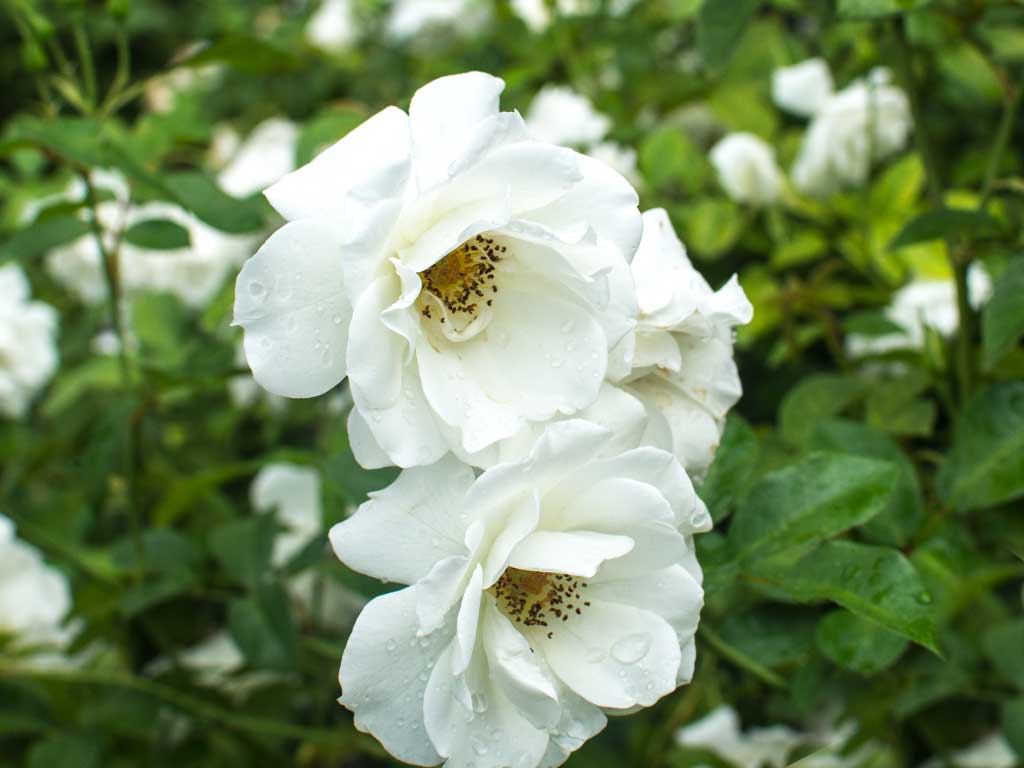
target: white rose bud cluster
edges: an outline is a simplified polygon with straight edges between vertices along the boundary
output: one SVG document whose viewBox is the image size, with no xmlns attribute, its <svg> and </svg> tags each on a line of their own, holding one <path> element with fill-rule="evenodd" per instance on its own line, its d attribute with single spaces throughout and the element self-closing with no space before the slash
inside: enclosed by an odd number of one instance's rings
<svg viewBox="0 0 1024 768">
<path fill-rule="evenodd" d="M 0 266 L 0 416 L 19 418 L 25 414 L 34 396 L 51 378 L 58 366 L 56 339 L 58 317 L 54 308 L 45 303 L 31 300 L 29 283 L 21 269 L 16 264 L 10 263 Z"/>
<path fill-rule="evenodd" d="M 236 284 L 235 322 L 245 330 L 244 349 L 256 380 L 275 395 L 315 397 L 347 379 L 354 404 L 348 420 L 350 442 L 361 465 L 403 467 L 398 478 L 330 532 L 337 557 L 357 571 L 407 586 L 368 603 L 352 630 L 341 665 L 342 704 L 354 711 L 356 726 L 374 735 L 396 758 L 419 765 L 533 768 L 558 765 L 606 724 L 606 716 L 648 706 L 691 679 L 703 592 L 693 537 L 712 523 L 690 480 L 708 469 L 728 411 L 742 392 L 733 357 L 733 328 L 750 320 L 752 308 L 734 278 L 716 293 L 692 266 L 664 211 L 639 212 L 637 192 L 616 171 L 576 151 L 534 139 L 518 113 L 498 111 L 503 82 L 485 73 L 470 73 L 437 79 L 414 94 L 408 114 L 390 106 L 265 192 L 287 221 L 242 268 Z"/>
</svg>

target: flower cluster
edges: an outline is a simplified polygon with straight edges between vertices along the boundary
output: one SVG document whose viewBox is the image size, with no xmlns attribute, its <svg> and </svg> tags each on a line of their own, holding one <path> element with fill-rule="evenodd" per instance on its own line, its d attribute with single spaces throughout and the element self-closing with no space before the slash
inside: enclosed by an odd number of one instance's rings
<svg viewBox="0 0 1024 768">
<path fill-rule="evenodd" d="M 750 321 L 752 309 L 735 278 L 715 292 L 692 266 L 664 211 L 639 212 L 637 193 L 623 177 L 596 159 L 540 139 L 517 113 L 498 111 L 503 82 L 485 73 L 469 73 L 435 80 L 415 93 L 408 113 L 388 107 L 304 166 L 267 189 L 265 195 L 287 221 L 242 268 L 236 284 L 235 322 L 245 328 L 244 351 L 258 383 L 284 397 L 316 397 L 347 379 L 353 405 L 348 418 L 350 444 L 361 465 L 403 467 L 396 481 L 372 497 L 329 535 L 336 555 L 352 569 L 406 587 L 369 602 L 354 626 L 341 665 L 342 703 L 355 712 L 355 722 L 402 760 L 420 765 L 554 767 L 605 725 L 606 715 L 651 705 L 692 677 L 703 590 L 692 535 L 709 529 L 712 521 L 691 482 L 710 465 L 728 411 L 742 392 L 732 352 L 734 326 Z M 280 488 L 300 481 L 294 471 L 277 471 Z"/>
</svg>

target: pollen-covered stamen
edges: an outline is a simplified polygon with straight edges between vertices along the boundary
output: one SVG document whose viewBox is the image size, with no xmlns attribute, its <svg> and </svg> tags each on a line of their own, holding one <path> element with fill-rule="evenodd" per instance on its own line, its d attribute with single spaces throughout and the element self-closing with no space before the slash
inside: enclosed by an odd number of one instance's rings
<svg viewBox="0 0 1024 768">
<path fill-rule="evenodd" d="M 508 568 L 497 582 L 488 590 L 495 598 L 500 610 L 515 624 L 526 627 L 549 628 L 547 634 L 550 638 L 559 624 L 567 621 L 573 616 L 580 615 L 591 603 L 583 598 L 587 582 L 578 577 L 567 574 L 549 573 Z"/>
<path fill-rule="evenodd" d="M 434 296 L 444 307 L 448 314 L 462 325 L 472 321 L 484 306 L 492 306 L 499 289 L 496 280 L 497 266 L 505 257 L 507 247 L 484 235 L 477 235 L 450 252 L 439 261 L 420 274 L 424 290 Z M 436 317 L 434 308 L 428 302 L 420 300 L 420 312 L 424 317 L 445 322 L 445 317 Z"/>
</svg>

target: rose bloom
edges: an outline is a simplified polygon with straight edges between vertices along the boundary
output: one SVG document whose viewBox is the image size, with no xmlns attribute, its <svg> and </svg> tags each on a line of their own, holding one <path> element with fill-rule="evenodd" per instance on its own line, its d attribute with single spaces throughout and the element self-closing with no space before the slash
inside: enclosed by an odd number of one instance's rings
<svg viewBox="0 0 1024 768">
<path fill-rule="evenodd" d="M 375 735 L 396 758 L 416 764 L 489 768 L 557 766 L 606 724 L 606 713 L 626 714 L 636 707 L 648 706 L 691 679 L 695 658 L 694 637 L 704 596 L 691 534 L 710 528 L 710 517 L 672 454 L 649 447 L 620 451 L 613 432 L 585 421 L 569 420 L 550 425 L 523 460 L 495 466 L 476 478 L 471 468 L 449 456 L 430 466 L 406 469 L 391 486 L 375 494 L 351 518 L 332 529 L 330 538 L 337 556 L 355 571 L 410 586 L 371 600 L 355 623 L 341 663 L 342 704 L 354 711 L 356 727 Z"/>
<path fill-rule="evenodd" d="M 750 133 L 731 133 L 722 138 L 710 151 L 710 159 L 716 170 L 720 182 L 729 197 L 735 201 L 757 206 L 771 204 L 779 198 L 782 186 L 782 174 L 776 162 L 774 150 L 767 142 Z"/>
<path fill-rule="evenodd" d="M 827 195 L 845 187 L 857 187 L 865 183 L 874 164 L 897 152 L 905 146 L 912 124 L 908 99 L 901 89 L 890 84 L 888 71 L 876 68 L 866 79 L 855 81 L 826 100 L 820 107 L 807 131 L 791 174 L 795 186 L 804 193 L 820 196 Z"/>
<path fill-rule="evenodd" d="M 812 58 L 792 66 L 776 69 L 772 75 L 772 98 L 776 105 L 793 114 L 803 117 L 812 117 L 828 100 L 832 95 L 834 90 L 833 79 L 827 62 L 820 58 Z"/>
<path fill-rule="evenodd" d="M 26 413 L 34 396 L 50 380 L 58 366 L 58 353 L 56 343 L 58 320 L 57 312 L 48 304 L 31 300 L 29 284 L 24 274 L 15 263 L 0 266 L 0 416 L 18 418 Z"/>
<path fill-rule="evenodd" d="M 275 394 L 304 398 L 326 392 L 347 376 L 354 402 L 348 429 L 356 456 L 365 466 L 431 464 L 453 448 L 472 454 L 518 432 L 526 424 L 577 412 L 594 402 L 608 368 L 608 352 L 633 328 L 635 313 L 628 264 L 640 240 L 642 224 L 633 187 L 609 167 L 569 149 L 530 140 L 520 115 L 497 110 L 503 81 L 479 72 L 436 79 L 413 95 L 409 114 L 389 106 L 312 161 L 269 188 L 265 196 L 288 221 L 243 267 L 236 285 L 235 323 L 245 328 L 244 350 L 257 382 Z"/>
</svg>

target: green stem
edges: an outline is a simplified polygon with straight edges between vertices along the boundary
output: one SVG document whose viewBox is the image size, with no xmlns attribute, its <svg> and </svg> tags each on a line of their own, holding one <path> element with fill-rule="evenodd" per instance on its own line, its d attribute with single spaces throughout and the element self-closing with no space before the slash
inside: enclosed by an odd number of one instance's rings
<svg viewBox="0 0 1024 768">
<path fill-rule="evenodd" d="M 780 688 L 785 687 L 784 681 L 777 674 L 734 646 L 728 643 L 710 628 L 706 623 L 702 623 L 697 634 L 703 639 L 720 655 L 753 675 L 763 682 L 773 687 Z"/>
<path fill-rule="evenodd" d="M 912 47 L 901 21 L 894 21 L 893 25 L 896 41 L 896 67 L 909 98 L 914 126 L 915 141 L 925 169 L 928 195 L 932 210 L 941 210 L 944 206 L 944 193 L 940 174 L 931 143 L 925 130 L 927 124 L 921 90 L 914 74 L 911 57 Z M 974 350 L 971 342 L 974 337 L 975 317 L 969 302 L 967 275 L 970 259 L 969 251 L 955 249 L 952 242 L 947 238 L 946 243 L 947 256 L 954 278 L 959 318 L 959 325 L 956 341 L 956 374 L 961 404 L 969 397 L 973 388 L 974 370 Z"/>
<path fill-rule="evenodd" d="M 88 106 L 92 110 L 97 102 L 97 85 L 95 67 L 90 45 L 84 29 L 80 24 L 74 24 L 73 35 L 77 49 L 83 77 L 83 85 Z"/>
<path fill-rule="evenodd" d="M 1002 115 L 998 128 L 994 145 L 990 154 L 983 183 L 981 196 L 978 206 L 978 211 L 983 211 L 987 206 L 992 194 L 1000 166 L 1011 137 L 1021 99 L 1022 89 L 1008 83 Z"/>
</svg>

